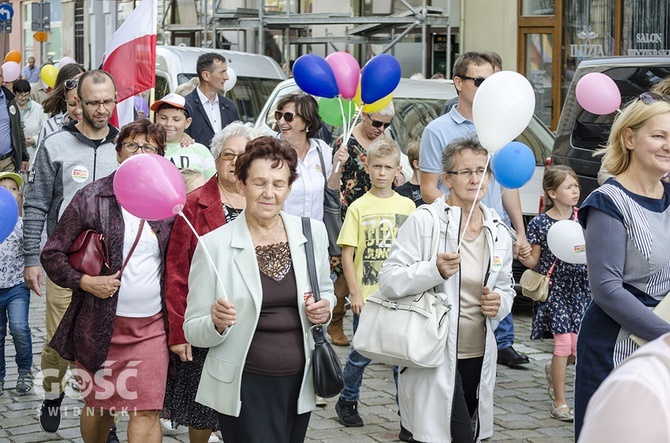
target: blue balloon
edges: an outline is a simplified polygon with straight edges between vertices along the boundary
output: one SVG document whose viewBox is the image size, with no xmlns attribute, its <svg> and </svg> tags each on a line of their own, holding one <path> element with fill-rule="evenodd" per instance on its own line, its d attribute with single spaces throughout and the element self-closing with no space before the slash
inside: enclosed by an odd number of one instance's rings
<svg viewBox="0 0 670 443">
<path fill-rule="evenodd" d="M 366 63 L 361 72 L 361 98 L 364 104 L 371 104 L 388 95 L 394 91 L 400 82 L 401 74 L 401 68 L 400 64 L 396 58 L 388 54 L 382 54 L 373 57 Z"/>
<path fill-rule="evenodd" d="M 299 57 L 294 63 L 292 72 L 297 85 L 305 92 L 318 97 L 333 98 L 339 94 L 339 90 L 335 76 L 331 67 L 325 59 L 314 54 L 306 54 Z"/>
<path fill-rule="evenodd" d="M 535 156 L 531 149 L 523 143 L 514 141 L 509 143 L 494 154 L 492 160 L 492 168 L 496 181 L 503 187 L 509 189 L 516 189 L 521 187 L 527 183 L 532 177 L 535 171 Z"/>
<path fill-rule="evenodd" d="M 5 241 L 13 231 L 18 219 L 18 204 L 13 194 L 8 190 L 0 186 L 0 243 Z"/>
</svg>

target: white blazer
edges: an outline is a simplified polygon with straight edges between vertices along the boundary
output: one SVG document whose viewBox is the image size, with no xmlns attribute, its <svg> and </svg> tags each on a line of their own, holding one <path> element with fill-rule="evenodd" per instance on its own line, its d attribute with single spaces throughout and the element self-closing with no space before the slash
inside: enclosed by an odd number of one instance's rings
<svg viewBox="0 0 670 443">
<path fill-rule="evenodd" d="M 262 286 L 255 250 L 243 211 L 236 219 L 203 236 L 194 253 L 189 278 L 189 289 L 183 327 L 186 339 L 195 346 L 209 349 L 205 362 L 197 394 L 196 401 L 226 415 L 239 416 L 241 408 L 241 378 L 248 351 L 258 323 L 262 301 Z M 301 218 L 281 212 L 285 226 L 295 275 L 300 319 L 302 323 L 304 351 L 306 362 L 297 407 L 298 415 L 315 409 L 315 396 L 312 370 L 313 340 L 310 331 L 311 324 L 307 318 L 304 308 L 304 295 L 311 292 L 305 250 L 306 239 L 302 232 Z M 327 232 L 322 222 L 311 220 L 315 260 L 321 297 L 329 301 L 331 310 L 336 302 L 330 274 Z M 223 292 L 203 247 L 204 242 L 220 274 L 228 299 L 234 303 L 237 313 L 237 324 L 220 335 L 216 330 L 211 317 L 210 309 L 215 300 L 223 296 Z"/>
</svg>

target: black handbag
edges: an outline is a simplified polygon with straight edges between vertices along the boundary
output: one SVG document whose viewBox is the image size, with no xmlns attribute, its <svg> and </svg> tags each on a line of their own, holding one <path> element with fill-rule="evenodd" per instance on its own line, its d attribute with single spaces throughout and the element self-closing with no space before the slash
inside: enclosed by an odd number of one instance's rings
<svg viewBox="0 0 670 443">
<path fill-rule="evenodd" d="M 343 220 L 343 215 L 342 206 L 340 198 L 340 190 L 329 189 L 327 185 L 328 179 L 326 172 L 324 159 L 320 146 L 317 146 L 317 150 L 320 160 L 322 172 L 324 176 L 324 203 L 323 222 L 327 230 L 329 241 L 329 255 L 333 257 L 342 255 L 342 248 L 336 243 L 342 226 Z"/>
<path fill-rule="evenodd" d="M 330 398 L 339 394 L 344 386 L 344 382 L 342 369 L 339 358 L 329 342 L 325 340 L 323 325 L 318 324 L 311 327 L 313 339 L 315 343 L 314 347 L 313 362 L 313 378 L 316 395 L 326 398 Z M 310 218 L 306 217 L 302 217 L 302 221 L 303 233 L 307 239 L 306 248 L 306 257 L 313 296 L 315 301 L 320 301 L 320 295 L 312 239 Z"/>
</svg>

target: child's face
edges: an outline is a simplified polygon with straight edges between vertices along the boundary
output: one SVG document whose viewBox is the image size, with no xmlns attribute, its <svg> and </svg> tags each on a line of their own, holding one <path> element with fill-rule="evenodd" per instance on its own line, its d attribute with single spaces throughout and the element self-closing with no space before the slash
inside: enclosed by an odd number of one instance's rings
<svg viewBox="0 0 670 443">
<path fill-rule="evenodd" d="M 370 177 L 372 187 L 379 189 L 388 189 L 392 186 L 395 175 L 400 170 L 400 166 L 398 163 L 398 159 L 394 156 L 378 157 L 374 156 L 372 157 L 368 157 L 365 168 Z"/>
<path fill-rule="evenodd" d="M 575 180 L 573 176 L 568 175 L 564 181 L 559 185 L 557 189 L 553 191 L 549 191 L 549 196 L 551 197 L 555 204 L 571 207 L 577 205 L 580 195 L 580 186 L 577 180 Z"/>
<path fill-rule="evenodd" d="M 156 116 L 156 123 L 160 124 L 164 129 L 166 133 L 166 141 L 169 143 L 174 143 L 179 142 L 184 132 L 191 124 L 191 118 L 187 118 L 183 110 L 175 108 L 164 108 L 159 111 Z"/>
<path fill-rule="evenodd" d="M 17 201 L 17 203 L 20 203 L 20 199 L 21 195 L 19 188 L 16 182 L 12 179 L 8 178 L 3 178 L 5 179 L 0 179 L 0 187 L 2 187 L 10 191 Z"/>
</svg>

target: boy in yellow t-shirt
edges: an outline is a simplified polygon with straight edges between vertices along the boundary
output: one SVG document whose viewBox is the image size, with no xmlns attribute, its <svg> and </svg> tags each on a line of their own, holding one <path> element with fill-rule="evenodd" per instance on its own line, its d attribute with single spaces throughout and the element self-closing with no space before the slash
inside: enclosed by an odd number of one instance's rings
<svg viewBox="0 0 670 443">
<path fill-rule="evenodd" d="M 354 317 L 354 333 L 357 328 L 359 316 L 365 299 L 378 289 L 378 274 L 384 261 L 387 257 L 400 227 L 415 208 L 413 201 L 396 193 L 392 188 L 393 180 L 396 173 L 400 171 L 400 150 L 394 141 L 383 136 L 376 139 L 368 148 L 365 168 L 371 179 L 371 189 L 349 206 L 337 243 L 342 247 L 342 263 L 345 277 L 350 291 L 351 307 Z M 353 349 L 347 359 L 344 369 L 344 380 L 345 384 L 335 408 L 340 422 L 347 427 L 362 427 L 363 422 L 358 413 L 358 401 L 364 371 L 370 360 Z"/>
</svg>

